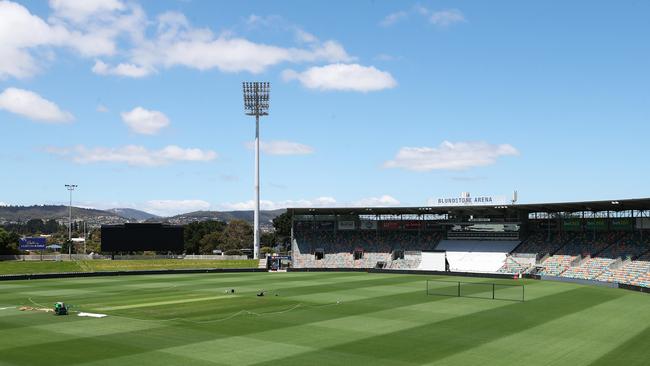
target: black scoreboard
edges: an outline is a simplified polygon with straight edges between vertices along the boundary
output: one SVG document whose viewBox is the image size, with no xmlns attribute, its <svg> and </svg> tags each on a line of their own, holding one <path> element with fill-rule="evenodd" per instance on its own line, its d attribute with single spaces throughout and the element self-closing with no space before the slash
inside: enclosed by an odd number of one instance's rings
<svg viewBox="0 0 650 366">
<path fill-rule="evenodd" d="M 158 223 L 128 223 L 120 225 L 101 225 L 101 252 L 130 252 L 137 251 L 180 252 L 184 251 L 184 236 L 183 227 Z"/>
</svg>

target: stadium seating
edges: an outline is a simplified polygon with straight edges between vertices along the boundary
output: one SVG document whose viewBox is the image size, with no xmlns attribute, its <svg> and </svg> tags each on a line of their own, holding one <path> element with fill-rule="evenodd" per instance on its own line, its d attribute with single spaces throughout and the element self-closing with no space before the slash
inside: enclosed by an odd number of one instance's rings
<svg viewBox="0 0 650 366">
<path fill-rule="evenodd" d="M 296 232 L 293 259 L 293 266 L 297 268 L 374 268 L 378 262 L 385 262 L 388 269 L 413 269 L 418 267 L 420 261 L 418 257 L 422 250 L 430 250 L 435 248 L 442 236 L 440 232 L 396 231 L 378 231 L 374 230 L 366 231 L 310 231 Z M 393 251 L 402 251 L 409 254 L 403 259 L 392 260 Z M 355 260 L 354 255 L 355 250 L 363 252 L 362 258 Z M 322 259 L 317 260 L 315 255 L 317 251 L 322 251 L 324 255 Z"/>
<path fill-rule="evenodd" d="M 566 244 L 559 249 L 555 254 L 576 256 L 581 255 L 584 257 L 598 254 L 606 248 L 619 240 L 622 236 L 622 232 L 610 232 L 606 233 L 581 233 L 566 242 Z"/>
<path fill-rule="evenodd" d="M 538 274 L 543 275 L 621 283 L 650 287 L 650 233 L 612 231 L 606 232 L 552 233 L 549 241 L 547 232 L 535 232 L 520 244 L 516 241 L 442 240 L 442 233 L 412 230 L 383 231 L 379 230 L 342 230 L 338 231 L 296 230 L 294 239 L 293 266 L 297 268 L 375 268 L 378 262 L 384 262 L 387 269 L 417 269 L 422 266 L 422 250 L 445 250 L 450 271 L 471 272 L 492 272 L 508 274 L 528 273 L 535 269 Z M 316 252 L 323 253 L 322 259 L 317 259 Z M 542 262 L 534 265 L 535 255 Z"/>
<path fill-rule="evenodd" d="M 597 278 L 601 274 L 606 271 L 609 267 L 615 260 L 611 258 L 602 258 L 598 257 L 594 258 L 588 257 L 583 260 L 579 266 L 571 267 L 561 274 L 562 277 L 576 278 L 583 279 L 587 279 L 592 280 Z"/>
<path fill-rule="evenodd" d="M 540 255 L 540 257 L 549 254 L 553 254 L 563 246 L 574 236 L 566 233 L 562 234 L 551 234 L 551 240 L 548 240 L 548 233 L 544 232 L 539 232 L 531 235 L 518 247 L 515 249 L 514 253 L 535 253 Z"/>
<path fill-rule="evenodd" d="M 630 260 L 649 249 L 645 239 L 641 240 L 639 233 L 629 233 L 613 231 L 605 233 L 581 233 L 572 237 L 559 247 L 555 254 L 547 259 L 541 264 L 543 268 L 539 273 L 545 275 L 613 282 L 630 283 L 647 271 L 645 264 Z M 614 269 L 609 267 L 623 260 L 627 260 L 622 267 Z"/>
<path fill-rule="evenodd" d="M 650 272 L 650 253 L 647 253 L 635 260 L 625 260 L 620 267 L 615 269 L 609 269 L 605 271 L 599 276 L 596 279 L 600 281 L 613 282 L 636 285 L 650 287 L 647 280 Z"/>
<path fill-rule="evenodd" d="M 607 248 L 599 254 L 600 257 L 611 258 L 619 258 L 628 259 L 626 258 L 634 259 L 649 249 L 650 239 L 648 236 L 642 237 L 639 232 L 632 232 L 630 233 L 624 233 L 619 239 L 619 240 Z"/>
<path fill-rule="evenodd" d="M 505 262 L 501 268 L 496 272 L 507 274 L 514 274 L 527 273 L 535 267 L 529 262 L 527 263 L 516 258 L 510 255 L 509 254 L 506 258 Z"/>
<path fill-rule="evenodd" d="M 573 261 L 578 257 L 567 255 L 554 255 L 549 257 L 541 264 L 543 268 L 538 273 L 542 275 L 559 276 L 563 272 L 568 269 L 572 261 Z"/>
<path fill-rule="evenodd" d="M 410 259 L 398 259 L 390 261 L 388 269 L 414 269 L 419 267 L 421 261 L 421 257 L 419 256 L 414 256 L 414 258 Z"/>
</svg>

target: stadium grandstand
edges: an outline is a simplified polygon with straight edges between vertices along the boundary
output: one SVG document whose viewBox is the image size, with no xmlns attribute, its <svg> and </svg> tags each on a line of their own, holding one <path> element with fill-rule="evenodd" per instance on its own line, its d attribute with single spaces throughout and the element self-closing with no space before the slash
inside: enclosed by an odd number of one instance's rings
<svg viewBox="0 0 650 366">
<path fill-rule="evenodd" d="M 537 204 L 481 205 L 421 207 L 355 208 L 289 208 L 292 219 L 292 267 L 297 268 L 373 268 L 481 273 L 525 274 L 625 284 L 650 287 L 650 199 L 631 199 L 627 200 Z"/>
</svg>

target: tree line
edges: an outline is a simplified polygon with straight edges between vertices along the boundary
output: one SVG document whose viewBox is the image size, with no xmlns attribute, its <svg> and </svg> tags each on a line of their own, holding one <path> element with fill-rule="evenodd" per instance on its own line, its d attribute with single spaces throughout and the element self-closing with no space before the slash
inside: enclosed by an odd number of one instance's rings
<svg viewBox="0 0 650 366">
<path fill-rule="evenodd" d="M 227 255 L 240 255 L 245 250 L 252 250 L 253 242 L 253 226 L 245 220 L 233 220 L 227 223 L 222 221 L 205 221 L 188 223 L 184 228 L 185 254 L 212 254 L 216 249 Z M 23 224 L 10 224 L 0 227 L 0 254 L 19 254 L 18 247 L 18 241 L 21 236 L 34 236 L 42 234 L 51 235 L 48 239 L 48 244 L 63 244 L 62 252 L 67 252 L 69 243 L 68 238 L 67 226 L 58 224 L 57 220 L 47 220 L 33 219 Z M 274 232 L 263 232 L 260 238 L 262 253 L 285 252 L 290 248 L 291 219 L 287 212 L 273 219 Z M 86 242 L 87 252 L 100 252 L 101 232 L 98 228 L 89 231 Z M 82 236 L 81 226 L 74 222 L 72 227 L 73 237 Z M 79 252 L 80 248 L 74 248 L 73 252 Z"/>
<path fill-rule="evenodd" d="M 253 228 L 251 224 L 243 220 L 233 220 L 227 223 L 220 221 L 211 221 L 193 222 L 186 225 L 184 229 L 185 243 L 185 252 L 189 254 L 211 254 L 214 250 L 219 250 L 227 255 L 241 255 L 243 250 L 252 250 L 253 246 Z M 260 237 L 261 249 L 262 253 L 270 253 L 276 251 L 285 252 L 289 243 L 291 220 L 285 212 L 273 220 L 274 232 L 263 232 Z"/>
</svg>

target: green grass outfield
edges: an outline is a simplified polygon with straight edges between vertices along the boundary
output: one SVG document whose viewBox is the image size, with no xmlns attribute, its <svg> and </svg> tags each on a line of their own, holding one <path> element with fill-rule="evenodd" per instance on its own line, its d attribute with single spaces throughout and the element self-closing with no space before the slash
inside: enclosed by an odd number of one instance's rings
<svg viewBox="0 0 650 366">
<path fill-rule="evenodd" d="M 72 261 L 0 261 L 0 275 L 11 274 L 59 273 L 64 272 L 81 272 L 114 271 L 150 270 L 173 269 L 214 268 L 257 268 L 258 264 L 258 260 L 198 260 L 160 259 L 158 260 L 94 260 Z"/>
<path fill-rule="evenodd" d="M 0 365 L 9 365 L 338 365 L 649 365 L 650 358 L 650 296 L 636 292 L 545 281 L 526 281 L 526 302 L 425 295 L 425 281 L 433 276 L 359 273 L 227 273 L 56 279 L 0 282 Z M 51 307 L 55 301 L 65 301 L 74 306 L 72 310 L 109 314 L 101 319 L 79 317 L 75 314 L 59 317 L 39 311 L 19 311 L 16 307 L 23 305 Z M 457 278 L 464 281 L 516 283 L 512 280 Z M 269 292 L 266 297 L 257 297 L 254 293 L 263 288 Z M 230 288 L 237 290 L 233 296 L 224 293 Z"/>
</svg>

